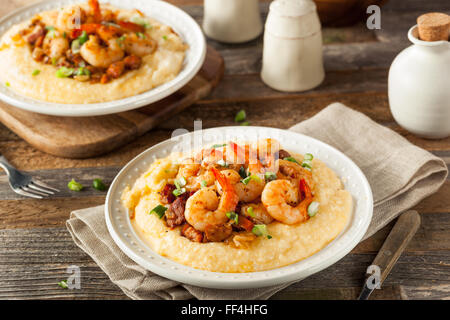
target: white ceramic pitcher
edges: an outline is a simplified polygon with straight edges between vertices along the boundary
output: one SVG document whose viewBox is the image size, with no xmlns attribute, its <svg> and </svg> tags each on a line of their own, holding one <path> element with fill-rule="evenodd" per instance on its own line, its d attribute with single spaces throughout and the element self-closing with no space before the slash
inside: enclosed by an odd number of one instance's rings
<svg viewBox="0 0 450 320">
<path fill-rule="evenodd" d="M 419 40 L 417 26 L 413 26 L 408 33 L 408 38 L 414 44 L 401 52 L 394 60 L 389 71 L 388 84 L 388 92 L 390 108 L 393 116 L 400 126 L 419 136 L 427 138 L 443 138 L 450 135 L 450 41 L 435 41 L 431 42 Z"/>
<path fill-rule="evenodd" d="M 231 43 L 237 43 L 246 42 L 256 38 L 262 33 L 263 26 L 260 14 L 258 0 L 204 0 L 204 14 L 203 29 L 206 35 L 211 38 L 222 42 Z"/>
</svg>

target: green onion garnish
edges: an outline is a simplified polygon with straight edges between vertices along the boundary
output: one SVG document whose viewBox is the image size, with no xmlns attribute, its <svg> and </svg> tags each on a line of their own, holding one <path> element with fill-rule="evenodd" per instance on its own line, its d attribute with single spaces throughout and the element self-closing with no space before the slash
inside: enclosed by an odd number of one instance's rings
<svg viewBox="0 0 450 320">
<path fill-rule="evenodd" d="M 237 225 L 239 222 L 238 214 L 237 214 L 234 212 L 227 212 L 226 215 L 229 219 L 233 221 L 233 223 Z"/>
<path fill-rule="evenodd" d="M 315 216 L 319 209 L 319 203 L 315 201 L 313 201 L 308 207 L 307 211 L 309 216 L 311 217 Z"/>
<path fill-rule="evenodd" d="M 222 144 L 215 144 L 210 148 L 214 149 L 223 147 L 227 145 L 226 143 Z"/>
<path fill-rule="evenodd" d="M 71 49 L 74 54 L 78 53 L 80 52 L 81 44 L 79 39 L 75 39 L 72 43 L 71 45 Z"/>
<path fill-rule="evenodd" d="M 277 177 L 276 173 L 272 172 L 265 172 L 265 180 L 268 181 L 272 181 L 277 179 Z"/>
<path fill-rule="evenodd" d="M 56 65 L 57 64 L 57 60 L 54 56 L 51 60 L 52 65 Z"/>
<path fill-rule="evenodd" d="M 62 78 L 66 78 L 70 76 L 74 73 L 74 69 L 73 68 L 61 67 L 57 70 L 56 75 L 57 77 Z"/>
<path fill-rule="evenodd" d="M 295 158 L 291 157 L 286 157 L 282 160 L 285 160 L 299 164 L 297 160 Z"/>
<path fill-rule="evenodd" d="M 58 285 L 59 286 L 64 289 L 68 289 L 67 280 L 63 280 L 57 283 Z"/>
<path fill-rule="evenodd" d="M 250 182 L 251 178 L 251 176 L 249 176 L 245 178 L 240 181 L 245 185 L 246 185 Z"/>
<path fill-rule="evenodd" d="M 136 35 L 141 39 L 145 39 L 146 37 L 146 35 L 144 33 L 140 32 L 136 32 Z"/>
<path fill-rule="evenodd" d="M 93 188 L 97 190 L 102 191 L 106 190 L 106 186 L 102 181 L 102 180 L 97 178 L 93 180 L 93 185 L 92 183 Z"/>
<path fill-rule="evenodd" d="M 182 194 L 184 194 L 186 192 L 186 188 L 181 188 L 173 190 L 172 194 L 173 192 L 173 194 L 178 197 L 179 196 Z"/>
<path fill-rule="evenodd" d="M 252 233 L 256 235 L 257 236 L 263 236 L 268 238 L 269 239 L 273 238 L 268 233 L 266 225 L 262 224 L 258 224 L 260 225 L 254 225 L 253 230 L 252 228 Z"/>
<path fill-rule="evenodd" d="M 201 186 L 202 188 L 207 187 L 207 182 L 204 180 L 201 181 Z"/>
<path fill-rule="evenodd" d="M 54 30 L 56 29 L 52 26 L 45 26 L 45 29 L 49 31 Z"/>
<path fill-rule="evenodd" d="M 250 207 L 247 208 L 247 212 L 251 217 L 255 217 L 254 208 L 250 206 Z"/>
<path fill-rule="evenodd" d="M 243 126 L 248 126 L 249 124 L 249 122 L 247 121 L 243 121 L 245 122 L 241 122 L 240 125 Z"/>
<path fill-rule="evenodd" d="M 240 110 L 236 115 L 234 120 L 236 123 L 244 121 L 246 118 L 246 114 L 245 110 Z"/>
<path fill-rule="evenodd" d="M 10 87 L 10 83 L 9 82 L 5 82 L 5 86 Z"/>
<path fill-rule="evenodd" d="M 310 171 L 312 170 L 312 162 L 311 162 L 313 159 L 314 158 L 312 154 L 308 153 L 307 152 L 304 156 L 304 159 L 302 163 L 301 164 L 302 167 Z"/>
<path fill-rule="evenodd" d="M 249 180 L 254 180 L 258 182 L 262 182 L 261 178 L 259 176 L 255 175 L 251 175 L 247 177 L 246 178 L 241 180 L 242 183 L 246 185 L 251 181 Z"/>
<path fill-rule="evenodd" d="M 34 70 L 33 70 L 32 74 L 33 76 L 37 76 L 40 72 L 40 70 L 36 69 Z"/>
<path fill-rule="evenodd" d="M 164 215 L 166 211 L 168 208 L 165 207 L 161 205 L 157 205 L 156 207 L 151 210 L 149 214 L 155 214 L 161 219 Z"/>
<path fill-rule="evenodd" d="M 82 184 L 77 182 L 73 179 L 68 183 L 68 188 L 73 191 L 81 191 L 83 189 L 83 185 Z"/>
<path fill-rule="evenodd" d="M 307 152 L 304 156 L 304 160 L 310 161 L 314 159 L 312 158 L 314 158 L 312 154 L 308 153 Z"/>
<path fill-rule="evenodd" d="M 165 34 L 162 38 L 167 41 L 168 39 L 168 38 Z"/>
<path fill-rule="evenodd" d="M 80 44 L 81 45 L 82 45 L 86 42 L 88 41 L 89 37 L 86 31 L 83 31 L 81 35 L 75 40 L 78 40 Z"/>
</svg>

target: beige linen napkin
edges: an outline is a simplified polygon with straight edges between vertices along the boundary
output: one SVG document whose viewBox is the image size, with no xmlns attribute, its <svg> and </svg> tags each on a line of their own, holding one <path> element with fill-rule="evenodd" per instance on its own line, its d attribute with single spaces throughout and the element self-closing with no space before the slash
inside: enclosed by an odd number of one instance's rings
<svg viewBox="0 0 450 320">
<path fill-rule="evenodd" d="M 367 117 L 338 103 L 334 103 L 326 108 L 310 119 L 296 125 L 290 129 L 316 138 L 337 148 L 351 158 L 364 172 L 372 188 L 375 206 L 373 219 L 364 238 L 373 234 L 402 212 L 415 205 L 424 198 L 438 190 L 447 177 L 447 168 L 443 160 L 413 145 L 399 135 L 388 129 L 375 123 Z M 178 283 L 161 277 L 146 270 L 127 257 L 116 245 L 108 233 L 104 218 L 104 206 L 100 206 L 72 212 L 67 224 L 68 229 L 77 245 L 94 259 L 99 266 L 128 296 L 134 299 L 188 299 L 194 297 L 200 299 L 266 299 L 290 284 L 266 288 L 242 290 L 225 290 L 207 289 Z"/>
</svg>

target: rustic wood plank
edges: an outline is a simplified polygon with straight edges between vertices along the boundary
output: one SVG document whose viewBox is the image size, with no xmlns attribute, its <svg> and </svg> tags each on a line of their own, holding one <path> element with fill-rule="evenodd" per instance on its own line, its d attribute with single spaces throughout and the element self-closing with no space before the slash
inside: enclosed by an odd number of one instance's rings
<svg viewBox="0 0 450 320">
<path fill-rule="evenodd" d="M 71 297 L 81 298 L 86 297 L 96 297 L 105 298 L 120 297 L 120 292 L 86 254 L 76 247 L 67 231 L 62 228 L 47 228 L 31 230 L 22 229 L 12 230 L 0 230 L 0 298 L 16 297 L 27 298 L 40 298 Z M 449 250 L 444 251 L 421 253 L 416 254 L 409 252 L 402 256 L 386 280 L 384 287 L 390 291 L 382 293 L 381 297 L 388 298 L 393 295 L 391 288 L 399 285 L 424 287 L 449 286 L 450 272 L 448 265 L 450 257 Z M 353 296 L 363 282 L 365 270 L 374 258 L 374 254 L 349 254 L 336 264 L 288 288 L 289 293 L 295 292 L 304 297 L 311 294 L 311 289 L 315 289 L 330 298 L 335 294 L 338 288 L 354 288 L 347 292 L 347 298 L 351 298 L 349 291 Z M 56 284 L 67 277 L 66 267 L 73 264 L 80 266 L 82 279 L 82 290 L 61 290 Z M 409 292 L 410 299 L 414 292 Z M 398 297 L 398 290 L 394 292 Z"/>
</svg>

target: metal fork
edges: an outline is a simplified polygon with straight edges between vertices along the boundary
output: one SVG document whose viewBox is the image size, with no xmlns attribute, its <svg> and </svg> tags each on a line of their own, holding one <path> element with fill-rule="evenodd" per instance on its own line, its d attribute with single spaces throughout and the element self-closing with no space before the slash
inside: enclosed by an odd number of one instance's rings
<svg viewBox="0 0 450 320">
<path fill-rule="evenodd" d="M 9 179 L 9 183 L 12 189 L 17 193 L 21 195 L 34 198 L 41 199 L 48 196 L 60 191 L 40 181 L 33 179 L 30 175 L 23 173 L 12 166 L 3 155 L 0 154 L 0 166 L 5 170 L 7 174 Z"/>
</svg>

